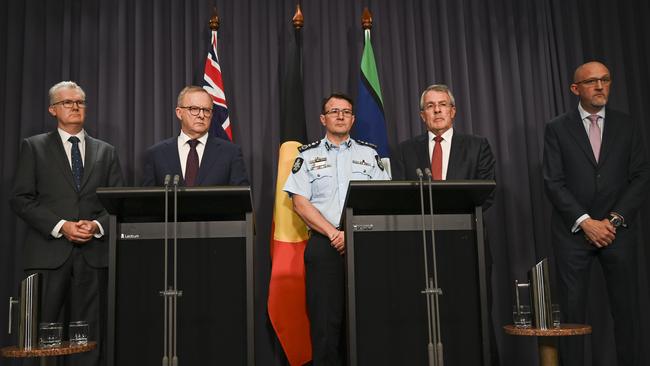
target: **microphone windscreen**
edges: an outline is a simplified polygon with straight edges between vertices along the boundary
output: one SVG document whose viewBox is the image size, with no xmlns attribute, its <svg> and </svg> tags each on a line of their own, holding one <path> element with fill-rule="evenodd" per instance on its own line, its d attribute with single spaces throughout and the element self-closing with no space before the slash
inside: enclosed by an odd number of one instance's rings
<svg viewBox="0 0 650 366">
<path fill-rule="evenodd" d="M 173 185 L 178 185 L 180 178 L 178 174 L 175 174 L 173 178 Z"/>
<path fill-rule="evenodd" d="M 417 174 L 418 178 L 422 178 L 423 176 L 422 170 L 420 168 L 416 168 L 415 173 L 416 171 L 416 176 Z"/>
<path fill-rule="evenodd" d="M 170 182 L 171 178 L 171 175 L 170 174 L 166 174 L 164 178 L 164 186 L 168 186 Z"/>
<path fill-rule="evenodd" d="M 432 174 L 429 168 L 425 168 L 424 171 L 425 173 L 428 177 L 432 177 Z"/>
</svg>

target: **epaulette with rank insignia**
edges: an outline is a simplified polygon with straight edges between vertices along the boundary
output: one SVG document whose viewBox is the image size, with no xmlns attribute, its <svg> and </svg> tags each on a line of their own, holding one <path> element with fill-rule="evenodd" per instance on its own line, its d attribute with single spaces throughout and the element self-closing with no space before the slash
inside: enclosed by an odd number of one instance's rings
<svg viewBox="0 0 650 366">
<path fill-rule="evenodd" d="M 303 152 L 312 148 L 319 146 L 321 142 L 321 140 L 318 140 L 311 143 L 298 147 L 299 152 Z"/>
<path fill-rule="evenodd" d="M 370 147 L 376 150 L 377 149 L 377 145 L 367 142 L 360 140 L 355 140 L 358 144 Z"/>
</svg>

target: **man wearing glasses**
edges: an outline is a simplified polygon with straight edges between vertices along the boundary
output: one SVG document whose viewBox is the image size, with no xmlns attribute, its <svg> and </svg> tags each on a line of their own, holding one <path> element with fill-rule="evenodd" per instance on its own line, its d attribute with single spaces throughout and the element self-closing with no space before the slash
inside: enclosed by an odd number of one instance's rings
<svg viewBox="0 0 650 366">
<path fill-rule="evenodd" d="M 307 306 L 310 325 L 313 361 L 313 366 L 330 365 L 344 365 L 340 349 L 344 304 L 344 262 L 342 257 L 345 252 L 344 232 L 340 230 L 340 221 L 349 181 L 354 180 L 386 180 L 390 179 L 373 145 L 350 138 L 350 131 L 354 122 L 353 103 L 348 95 L 334 93 L 323 100 L 320 120 L 326 131 L 326 135 L 323 139 L 298 148 L 299 152 L 292 169 L 292 173 L 287 179 L 284 189 L 292 198 L 294 210 L 311 229 L 311 235 L 304 253 L 306 277 L 306 290 Z"/>
<path fill-rule="evenodd" d="M 641 223 L 637 211 L 646 199 L 650 185 L 650 168 L 638 121 L 620 112 L 606 106 L 612 80 L 608 68 L 600 62 L 589 62 L 577 67 L 570 89 L 580 99 L 577 107 L 555 118 L 547 124 L 545 131 L 543 173 L 547 195 L 554 208 L 551 223 L 552 240 L 558 274 L 559 302 L 567 323 L 585 323 L 585 317 L 591 265 L 596 258 L 600 262 L 605 277 L 614 324 L 618 365 L 638 365 L 640 348 L 637 261 L 637 248 Z M 561 337 L 560 353 L 563 365 L 583 365 L 583 339 L 579 337 Z"/>
<path fill-rule="evenodd" d="M 57 121 L 57 130 L 27 138 L 22 143 L 10 205 L 14 212 L 26 222 L 28 226 L 23 248 L 24 265 L 26 274 L 41 273 L 42 277 L 41 307 L 40 322 L 57 322 L 66 324 L 72 321 L 87 321 L 89 325 L 89 339 L 98 343 L 98 348 L 88 353 L 68 357 L 65 364 L 98 365 L 103 354 L 103 336 L 105 332 L 106 312 L 108 249 L 105 233 L 108 223 L 108 215 L 96 195 L 96 188 L 122 186 L 123 179 L 117 153 L 113 146 L 89 136 L 84 129 L 86 106 L 84 91 L 75 82 L 63 81 L 53 86 L 49 92 L 50 103 L 48 111 Z"/>
<path fill-rule="evenodd" d="M 213 102 L 211 96 L 202 88 L 198 86 L 187 86 L 178 95 L 176 111 L 176 116 L 180 120 L 181 130 L 179 136 L 165 140 L 149 148 L 146 152 L 143 182 L 143 186 L 163 186 L 165 175 L 178 175 L 182 178 L 181 185 L 187 186 L 214 185 L 249 185 L 246 170 L 240 146 L 208 134 L 211 122 Z"/>
</svg>

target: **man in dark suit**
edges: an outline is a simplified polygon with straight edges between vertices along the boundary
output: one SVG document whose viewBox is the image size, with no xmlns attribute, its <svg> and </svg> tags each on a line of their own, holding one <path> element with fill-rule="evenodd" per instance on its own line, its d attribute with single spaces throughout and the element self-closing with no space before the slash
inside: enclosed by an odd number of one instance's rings
<svg viewBox="0 0 650 366">
<path fill-rule="evenodd" d="M 401 143 L 396 156 L 393 160 L 392 173 L 394 180 L 419 180 L 415 172 L 417 168 L 421 169 L 430 168 L 434 179 L 441 180 L 462 179 L 491 180 L 495 179 L 495 159 L 486 138 L 461 133 L 453 129 L 453 124 L 456 113 L 455 99 L 446 85 L 436 84 L 425 89 L 420 98 L 420 115 L 427 128 L 427 133 L 415 137 Z"/>
<path fill-rule="evenodd" d="M 598 62 L 589 62 L 577 68 L 570 89 L 579 99 L 578 107 L 555 118 L 546 125 L 545 135 L 543 173 L 547 194 L 554 208 L 551 230 L 558 273 L 560 304 L 568 323 L 584 323 L 590 270 L 594 258 L 600 262 L 605 276 L 615 326 L 616 348 L 619 366 L 638 365 L 639 337 L 638 321 L 639 315 L 637 269 L 637 244 L 640 225 L 637 212 L 647 195 L 650 179 L 650 166 L 637 122 L 621 112 L 606 107 L 612 78 L 606 66 Z M 564 365 L 583 365 L 583 339 L 576 337 L 561 342 L 561 357 Z"/>
<path fill-rule="evenodd" d="M 179 93 L 176 110 L 176 116 L 180 120 L 181 130 L 179 136 L 165 140 L 147 149 L 145 160 L 143 186 L 163 186 L 165 175 L 178 175 L 183 178 L 181 184 L 186 186 L 211 185 L 249 185 L 246 170 L 240 147 L 230 142 L 208 134 L 212 113 L 212 98 L 203 88 L 196 86 L 187 86 Z"/>
<path fill-rule="evenodd" d="M 104 351 L 102 342 L 105 330 L 106 314 L 107 261 L 108 253 L 106 233 L 109 216 L 96 196 L 96 188 L 103 187 L 122 186 L 123 179 L 118 157 L 114 147 L 87 134 L 83 128 L 86 108 L 85 92 L 74 82 L 64 81 L 53 86 L 49 91 L 50 105 L 48 111 L 57 121 L 57 130 L 25 139 L 22 143 L 15 179 L 12 197 L 10 201 L 13 211 L 27 223 L 28 227 L 23 249 L 25 272 L 29 274 L 39 272 L 43 276 L 40 322 L 67 322 L 82 320 L 88 321 L 90 328 L 90 339 L 99 343 L 98 349 L 83 355 L 69 356 L 67 364 L 94 365 L 99 364 Z"/>
</svg>

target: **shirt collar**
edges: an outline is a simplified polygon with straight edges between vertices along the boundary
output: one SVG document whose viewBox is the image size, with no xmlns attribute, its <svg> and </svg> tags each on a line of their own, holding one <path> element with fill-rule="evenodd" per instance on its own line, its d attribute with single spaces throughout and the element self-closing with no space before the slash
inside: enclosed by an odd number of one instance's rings
<svg viewBox="0 0 650 366">
<path fill-rule="evenodd" d="M 192 140 L 192 138 L 187 135 L 181 130 L 181 131 L 178 138 L 182 144 L 186 144 L 189 140 Z M 201 144 L 206 145 L 209 133 L 206 132 L 205 134 L 197 139 Z"/>
<path fill-rule="evenodd" d="M 328 151 L 329 151 L 334 148 L 338 148 L 344 146 L 348 148 L 352 145 L 352 140 L 350 137 L 339 145 L 336 145 L 329 141 L 330 140 L 326 137 L 324 138 L 325 142 L 326 143 L 324 143 L 327 150 Z"/>
<path fill-rule="evenodd" d="M 444 141 L 451 141 L 451 139 L 453 135 L 453 127 L 451 127 L 441 135 Z M 433 141 L 433 140 L 435 136 L 434 132 L 428 131 L 428 135 L 429 141 Z"/>
<path fill-rule="evenodd" d="M 70 134 L 62 129 L 61 128 L 57 128 L 59 134 L 62 141 L 63 143 L 68 142 L 68 140 L 71 136 L 75 136 L 79 138 L 82 143 L 85 141 L 85 130 L 83 129 L 78 133 L 75 135 Z"/>
<path fill-rule="evenodd" d="M 584 109 L 581 105 L 582 104 L 578 103 L 578 110 L 580 114 L 581 118 L 583 121 L 591 115 L 591 114 Z M 599 110 L 596 114 L 603 120 L 605 119 L 605 106 Z"/>
</svg>

